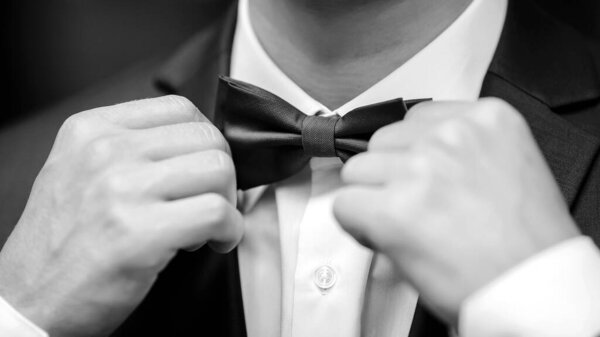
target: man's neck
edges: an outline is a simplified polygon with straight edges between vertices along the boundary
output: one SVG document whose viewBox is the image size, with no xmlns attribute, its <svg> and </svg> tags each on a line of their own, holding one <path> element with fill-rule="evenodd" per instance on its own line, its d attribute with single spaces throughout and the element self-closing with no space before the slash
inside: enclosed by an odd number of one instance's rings
<svg viewBox="0 0 600 337">
<path fill-rule="evenodd" d="M 249 0 L 251 22 L 262 45 L 273 60 L 288 76 L 311 96 L 331 109 L 337 108 L 367 89 L 404 63 L 434 39 L 463 12 L 472 0 Z"/>
</svg>

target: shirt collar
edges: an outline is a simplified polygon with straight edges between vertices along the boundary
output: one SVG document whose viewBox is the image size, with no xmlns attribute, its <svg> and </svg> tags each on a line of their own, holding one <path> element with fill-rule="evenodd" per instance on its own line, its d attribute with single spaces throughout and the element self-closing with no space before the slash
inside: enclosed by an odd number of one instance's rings
<svg viewBox="0 0 600 337">
<path fill-rule="evenodd" d="M 368 89 L 333 112 L 311 97 L 288 77 L 272 60 L 261 45 L 251 25 L 248 7 L 248 0 L 239 0 L 237 23 L 233 44 L 231 63 L 231 77 L 256 85 L 281 97 L 306 114 L 311 115 L 323 110 L 326 114 L 336 113 L 342 115 L 358 107 L 400 97 L 409 98 L 431 97 L 436 100 L 476 100 L 479 95 L 482 83 L 493 56 L 500 37 L 506 13 L 507 0 L 474 0 L 460 16 L 445 30 L 423 49 L 401 66 Z"/>
</svg>

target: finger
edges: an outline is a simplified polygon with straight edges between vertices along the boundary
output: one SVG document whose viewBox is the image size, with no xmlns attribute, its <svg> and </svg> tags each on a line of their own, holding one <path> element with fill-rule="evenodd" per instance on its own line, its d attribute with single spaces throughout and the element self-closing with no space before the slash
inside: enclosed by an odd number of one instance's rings
<svg viewBox="0 0 600 337">
<path fill-rule="evenodd" d="M 208 122 L 208 120 L 188 99 L 181 96 L 170 95 L 165 96 L 128 102 L 107 107 L 99 108 L 87 111 L 84 113 L 96 115 L 113 124 L 132 129 L 141 129 L 188 122 Z"/>
<path fill-rule="evenodd" d="M 342 170 L 341 175 L 343 181 L 348 184 L 369 184 L 380 185 L 394 180 L 403 179 L 410 179 L 414 173 L 413 169 L 415 159 L 413 153 L 410 151 L 401 152 L 397 151 L 391 151 L 379 152 L 371 151 L 359 154 L 347 161 Z"/>
<path fill-rule="evenodd" d="M 386 253 L 402 251 L 406 244 L 411 244 L 415 239 L 411 229 L 415 224 L 413 220 L 415 210 L 414 195 L 419 192 L 419 187 L 410 181 L 405 181 L 382 187 L 359 185 L 354 185 L 341 189 L 334 199 L 333 212 L 341 227 L 363 245 L 372 249 Z"/>
<path fill-rule="evenodd" d="M 370 139 L 368 149 L 374 151 L 382 151 L 407 148 L 424 138 L 429 136 L 436 131 L 438 127 L 444 123 L 454 119 L 459 119 L 472 109 L 474 103 L 458 102 L 425 102 L 417 105 L 408 111 L 407 115 L 403 121 L 388 125 L 376 131 Z"/>
<path fill-rule="evenodd" d="M 374 249 L 378 246 L 377 237 L 373 232 L 378 229 L 374 227 L 380 226 L 381 214 L 378 210 L 381 203 L 384 197 L 383 190 L 379 188 L 370 186 L 355 186 L 344 187 L 337 193 L 333 206 L 333 212 L 336 219 L 344 230 L 354 237 L 357 242 L 366 247 Z"/>
<path fill-rule="evenodd" d="M 218 193 L 235 205 L 236 191 L 235 171 L 232 159 L 227 153 L 217 150 L 208 150 L 180 156 L 153 163 L 143 174 L 151 180 L 148 194 L 156 196 L 164 200 L 173 200 L 185 198 L 207 193 Z"/>
<path fill-rule="evenodd" d="M 424 133 L 431 127 L 419 122 L 401 121 L 381 128 L 374 133 L 368 144 L 368 151 L 383 151 L 407 149 L 413 144 L 421 138 Z"/>
<path fill-rule="evenodd" d="M 412 120 L 421 120 L 425 122 L 439 121 L 460 115 L 471 109 L 474 103 L 461 101 L 425 101 L 414 106 L 407 112 L 404 118 L 405 121 Z"/>
<path fill-rule="evenodd" d="M 208 122 L 189 122 L 139 130 L 131 134 L 131 142 L 142 155 L 147 158 L 153 160 L 161 160 L 190 153 L 213 149 L 222 151 L 230 154 L 230 149 L 224 137 L 216 127 Z"/>
<path fill-rule="evenodd" d="M 216 251 L 225 253 L 233 249 L 240 241 L 243 235 L 243 217 L 235 207 L 219 194 L 209 193 L 193 197 L 164 203 L 153 207 L 157 219 L 156 223 L 162 224 L 157 228 L 157 234 L 160 233 L 160 241 L 168 247 L 175 249 L 184 249 L 191 250 L 203 245 L 208 242 Z"/>
</svg>

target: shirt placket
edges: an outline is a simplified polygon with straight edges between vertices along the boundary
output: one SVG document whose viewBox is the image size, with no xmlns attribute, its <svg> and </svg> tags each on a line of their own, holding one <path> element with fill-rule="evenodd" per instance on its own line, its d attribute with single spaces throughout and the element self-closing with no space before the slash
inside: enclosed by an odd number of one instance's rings
<svg viewBox="0 0 600 337">
<path fill-rule="evenodd" d="M 359 336 L 360 330 L 361 314 L 365 288 L 372 255 L 371 251 L 361 246 L 351 237 L 341 229 L 333 217 L 332 206 L 336 191 L 341 186 L 340 175 L 341 162 L 336 158 L 313 158 L 311 162 L 311 195 L 299 227 L 296 270 L 294 276 L 294 284 L 290 336 L 296 337 Z"/>
</svg>

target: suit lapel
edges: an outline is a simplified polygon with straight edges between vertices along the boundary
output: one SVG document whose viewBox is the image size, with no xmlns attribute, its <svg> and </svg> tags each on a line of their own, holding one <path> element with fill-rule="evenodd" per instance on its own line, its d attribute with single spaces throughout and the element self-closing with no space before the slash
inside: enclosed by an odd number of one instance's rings
<svg viewBox="0 0 600 337">
<path fill-rule="evenodd" d="M 536 139 L 550 166 L 567 202 L 572 206 L 575 201 L 582 182 L 587 173 L 599 147 L 599 139 L 571 124 L 562 116 L 597 102 L 600 97 L 600 82 L 590 54 L 583 39 L 570 28 L 559 23 L 539 10 L 529 1 L 518 0 L 509 2 L 508 16 L 498 48 L 482 87 L 481 97 L 493 96 L 502 98 L 516 107 L 528 122 Z"/>
<path fill-rule="evenodd" d="M 196 35 L 169 59 L 159 71 L 155 79 L 155 85 L 161 91 L 168 94 L 176 94 L 184 96 L 191 100 L 208 119 L 214 120 L 214 108 L 216 99 L 219 75 L 228 75 L 230 66 L 231 54 L 237 11 L 237 3 L 233 1 L 222 1 L 225 5 L 224 12 L 215 24 L 210 24 Z"/>
<path fill-rule="evenodd" d="M 517 108 L 526 119 L 538 144 L 550 167 L 567 203 L 573 208 L 583 181 L 597 155 L 600 143 L 599 139 L 579 129 L 555 113 L 546 105 L 494 73 L 489 73 L 484 83 L 482 96 L 493 96 L 502 98 Z"/>
</svg>

